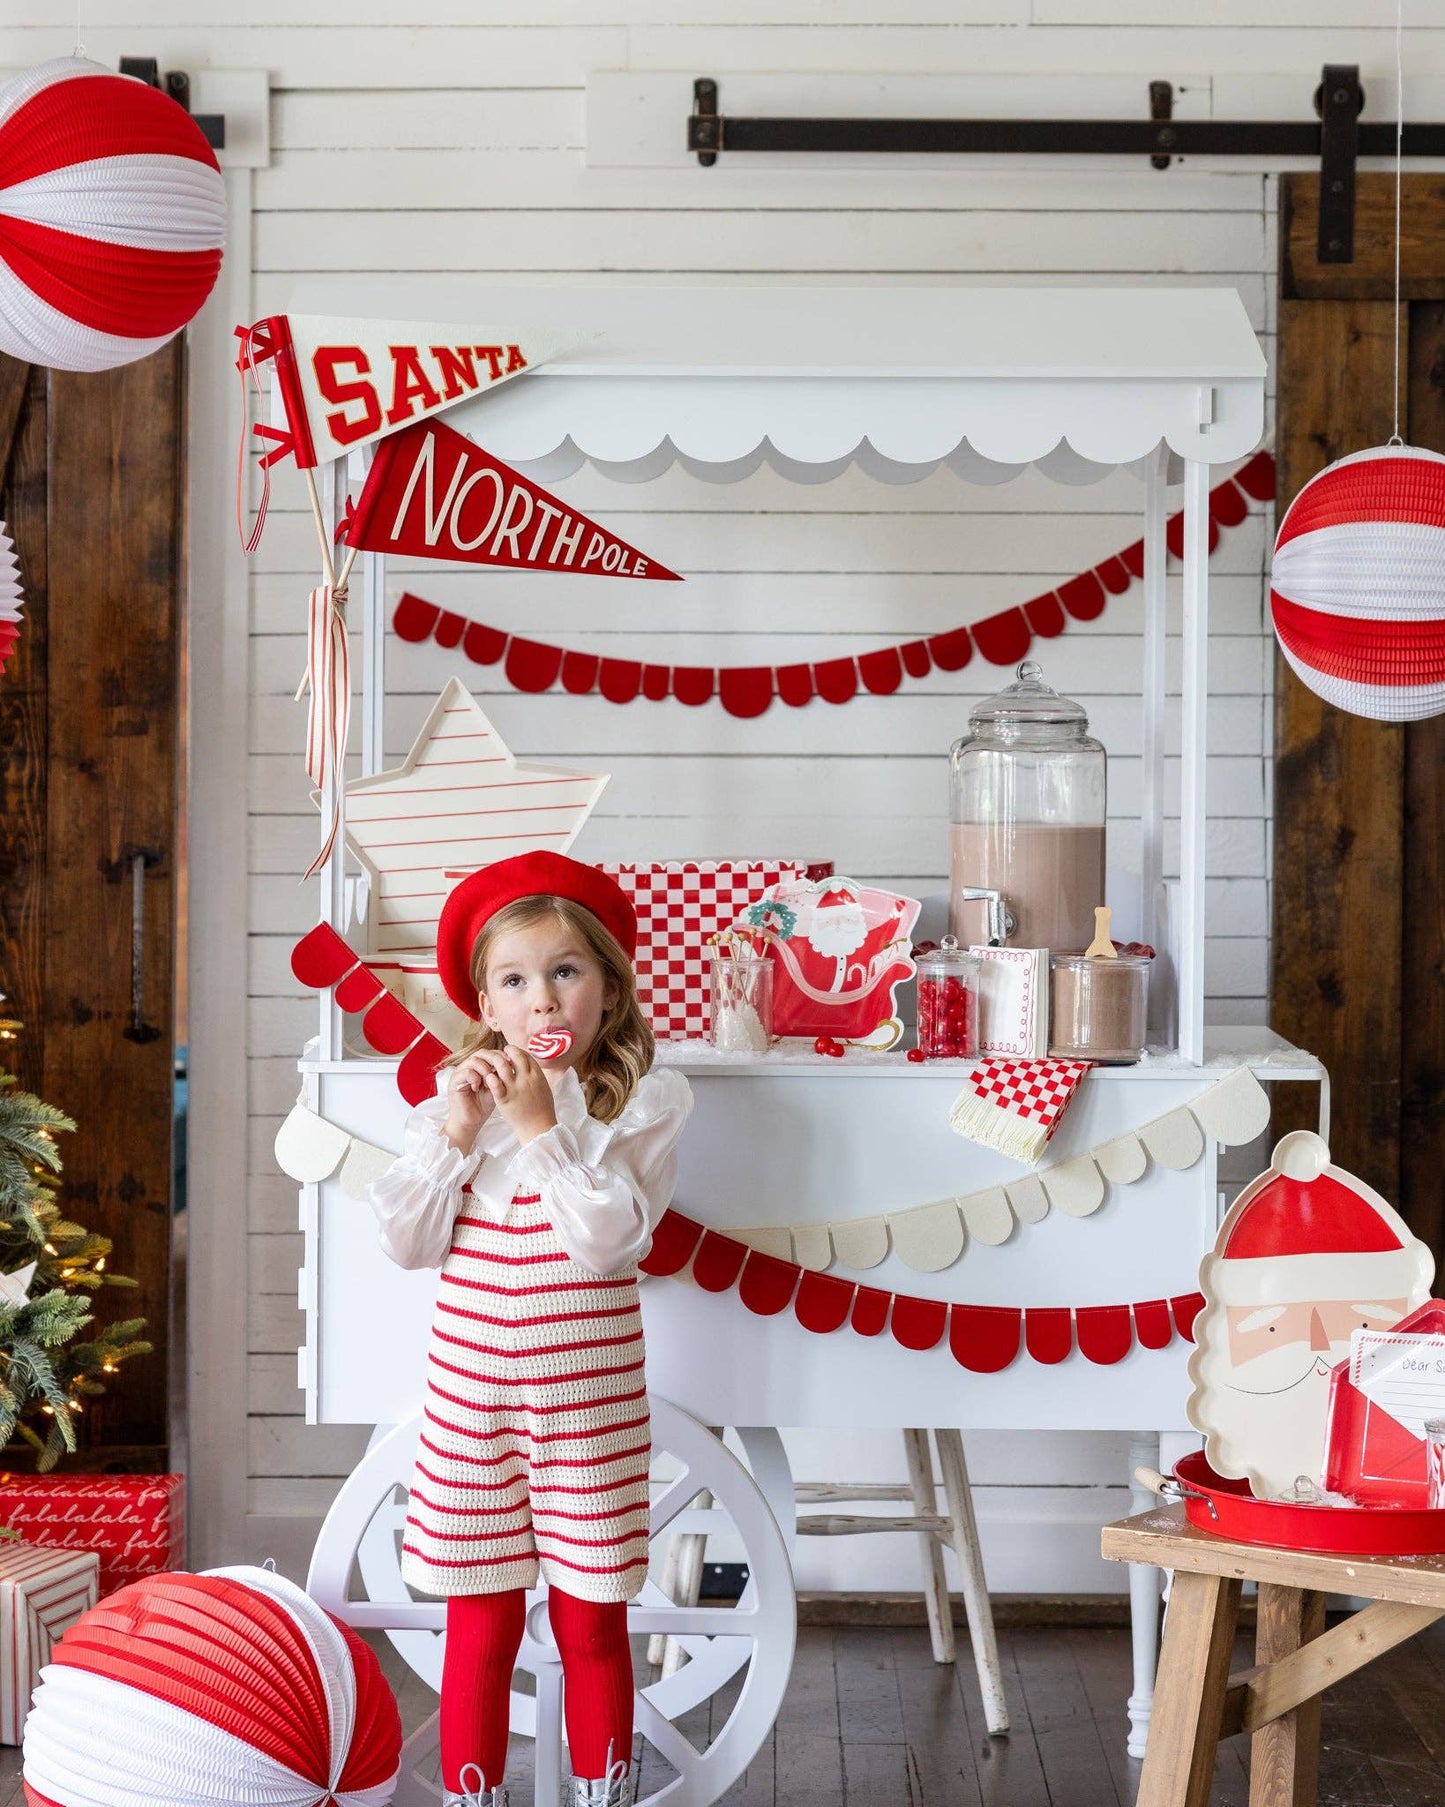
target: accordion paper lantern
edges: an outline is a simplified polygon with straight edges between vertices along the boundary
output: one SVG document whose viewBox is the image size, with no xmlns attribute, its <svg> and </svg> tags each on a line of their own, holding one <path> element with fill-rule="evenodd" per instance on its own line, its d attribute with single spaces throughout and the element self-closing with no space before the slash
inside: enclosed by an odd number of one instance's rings
<svg viewBox="0 0 1445 1807">
<path fill-rule="evenodd" d="M 201 130 L 179 104 L 144 83 L 73 56 L 40 65 L 0 87 L 0 350 L 25 361 L 61 370 L 96 371 L 129 363 L 152 352 L 185 326 L 203 304 L 219 272 L 225 224 L 225 192 L 222 174 Z"/>
<path fill-rule="evenodd" d="M 196 1574 L 170 1572 L 142 1579 L 101 1600 L 66 1633 L 43 1670 L 24 1729 L 23 1780 L 28 1807 L 139 1807 L 140 1803 L 204 1803 L 216 1807 L 383 1807 L 396 1791 L 402 1738 L 397 1705 L 369 1647 L 295 1585 L 267 1569 L 237 1567 Z"/>
<path fill-rule="evenodd" d="M 0 521 L 0 675 L 4 672 L 8 660 L 19 637 L 23 599 L 17 559 L 3 521 Z"/>
<path fill-rule="evenodd" d="M 1272 621 L 1284 656 L 1301 680 L 1321 698 L 1352 714 L 1383 721 L 1412 721 L 1445 712 L 1445 456 L 1411 446 L 1382 446 L 1341 459 L 1307 482 L 1287 511 L 1277 534 L 1271 580 Z"/>
</svg>

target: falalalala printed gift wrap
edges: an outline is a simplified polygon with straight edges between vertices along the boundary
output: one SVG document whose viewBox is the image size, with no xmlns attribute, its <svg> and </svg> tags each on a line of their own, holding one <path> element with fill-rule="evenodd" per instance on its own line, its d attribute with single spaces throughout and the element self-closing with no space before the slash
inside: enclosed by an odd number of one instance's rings
<svg viewBox="0 0 1445 1807">
<path fill-rule="evenodd" d="M 184 1476 L 177 1474 L 121 1475 L 28 1475 L 11 1473 L 0 1476 L 0 1524 L 16 1531 L 31 1545 L 73 1551 L 94 1551 L 100 1556 L 100 1597 L 140 1577 L 185 1566 Z"/>
</svg>

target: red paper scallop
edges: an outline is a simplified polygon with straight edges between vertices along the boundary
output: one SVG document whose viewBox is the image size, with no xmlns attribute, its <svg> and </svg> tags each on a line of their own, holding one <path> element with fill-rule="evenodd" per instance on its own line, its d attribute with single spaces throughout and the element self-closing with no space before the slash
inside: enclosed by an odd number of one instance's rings
<svg viewBox="0 0 1445 1807">
<path fill-rule="evenodd" d="M 358 956 L 330 924 L 322 923 L 312 928 L 292 949 L 291 970 L 300 984 L 319 990 L 334 984 L 357 964 Z"/>
<path fill-rule="evenodd" d="M 745 719 L 761 715 L 771 704 L 773 693 L 773 677 L 771 668 L 765 667 L 725 668 L 719 674 L 719 695 L 725 710 L 734 716 Z"/>
<path fill-rule="evenodd" d="M 1011 1364 L 1018 1354 L 1023 1314 L 1018 1308 L 955 1305 L 950 1312 L 949 1340 L 951 1350 L 958 1363 L 973 1372 L 984 1373 L 999 1372 Z"/>
<path fill-rule="evenodd" d="M 465 618 L 454 612 L 442 610 L 432 633 L 437 644 L 448 650 L 457 647 L 462 641 L 468 624 Z"/>
<path fill-rule="evenodd" d="M 389 993 L 384 993 L 369 1008 L 362 1020 L 362 1032 L 369 1045 L 382 1055 L 398 1055 L 404 1053 L 424 1031 L 417 1018 Z"/>
<path fill-rule="evenodd" d="M 1143 574 L 1145 555 L 1144 541 L 1140 539 L 1122 550 L 1118 557 L 1133 579 L 1141 578 Z"/>
<path fill-rule="evenodd" d="M 1245 495 L 1233 482 L 1226 480 L 1211 491 L 1209 499 L 1210 518 L 1220 526 L 1231 528 L 1237 526 L 1247 517 L 1248 507 Z"/>
<path fill-rule="evenodd" d="M 463 652 L 472 662 L 483 665 L 493 664 L 501 659 L 506 650 L 509 636 L 500 630 L 480 623 L 470 623 L 467 628 L 463 640 Z"/>
<path fill-rule="evenodd" d="M 825 1334 L 838 1330 L 846 1321 L 857 1289 L 855 1283 L 843 1281 L 835 1276 L 804 1270 L 792 1308 L 798 1321 L 809 1332 Z"/>
<path fill-rule="evenodd" d="M 892 1295 L 886 1291 L 861 1285 L 857 1287 L 851 1314 L 851 1324 L 854 1331 L 863 1336 L 875 1336 L 881 1333 L 886 1323 Z"/>
<path fill-rule="evenodd" d="M 372 970 L 360 962 L 335 987 L 334 1000 L 339 1009 L 350 1014 L 365 1010 L 385 989 L 383 983 Z"/>
<path fill-rule="evenodd" d="M 641 693 L 647 701 L 663 701 L 669 694 L 671 682 L 671 669 L 665 665 L 644 664 L 642 673 Z"/>
<path fill-rule="evenodd" d="M 1069 616 L 1076 620 L 1085 621 L 1096 619 L 1105 609 L 1107 598 L 1102 581 L 1094 571 L 1088 571 L 1060 585 L 1058 594 Z"/>
<path fill-rule="evenodd" d="M 1121 557 L 1112 557 L 1095 567 L 1095 571 L 1106 591 L 1111 595 L 1120 595 L 1128 590 L 1133 580 L 1130 571 Z"/>
<path fill-rule="evenodd" d="M 1181 1336 L 1192 1343 L 1194 1340 L 1193 1329 L 1194 1322 L 1204 1303 L 1203 1296 L 1199 1291 L 1190 1294 L 1172 1297 L 1169 1302 L 1176 1326 Z"/>
<path fill-rule="evenodd" d="M 508 681 L 519 691 L 535 694 L 547 691 L 558 677 L 563 653 L 560 648 L 513 636 L 507 652 L 505 670 Z"/>
<path fill-rule="evenodd" d="M 716 674 L 711 668 L 674 667 L 672 673 L 672 694 L 678 702 L 688 706 L 699 706 L 709 701 L 713 696 Z"/>
<path fill-rule="evenodd" d="M 858 671 L 865 688 L 872 694 L 892 695 L 899 687 L 903 673 L 901 658 L 897 647 L 889 647 L 859 656 L 857 661 Z"/>
<path fill-rule="evenodd" d="M 813 668 L 813 679 L 819 698 L 831 704 L 843 704 L 851 700 L 858 690 L 858 670 L 856 662 L 851 658 L 816 663 Z"/>
<path fill-rule="evenodd" d="M 1112 1365 L 1123 1359 L 1132 1346 L 1133 1330 L 1129 1307 L 1125 1305 L 1080 1307 L 1075 1312 L 1078 1344 L 1081 1353 L 1090 1361 L 1100 1365 Z"/>
<path fill-rule="evenodd" d="M 707 1229 L 693 1259 L 692 1276 L 697 1285 L 705 1291 L 716 1293 L 727 1291 L 735 1284 L 749 1251 L 745 1244 Z"/>
<path fill-rule="evenodd" d="M 407 591 L 400 597 L 393 615 L 392 627 L 398 637 L 406 642 L 418 643 L 430 637 L 441 612 L 439 606 Z"/>
<path fill-rule="evenodd" d="M 1184 543 L 1184 520 L 1182 512 L 1170 517 L 1166 525 L 1166 542 L 1168 550 L 1175 558 L 1182 559 Z M 1208 549 L 1211 554 L 1218 545 L 1219 528 L 1211 518 L 1208 523 Z"/>
<path fill-rule="evenodd" d="M 942 1340 L 948 1317 L 947 1302 L 898 1294 L 894 1300 L 890 1323 L 892 1335 L 902 1347 L 918 1351 L 933 1349 Z"/>
<path fill-rule="evenodd" d="M 1024 1311 L 1024 1339 L 1027 1352 L 1032 1359 L 1044 1365 L 1054 1365 L 1064 1360 L 1071 1354 L 1073 1346 L 1073 1331 L 1072 1312 L 1067 1308 L 1031 1308 Z"/>
<path fill-rule="evenodd" d="M 739 1286 L 740 1297 L 745 1306 L 757 1315 L 770 1316 L 781 1312 L 791 1303 L 801 1271 L 797 1264 L 754 1250 L 747 1256 Z"/>
<path fill-rule="evenodd" d="M 1240 469 L 1233 473 L 1231 481 L 1239 486 L 1249 498 L 1261 502 L 1271 501 L 1275 498 L 1276 470 L 1274 459 L 1270 453 L 1262 451 L 1252 456 Z"/>
<path fill-rule="evenodd" d="M 1044 638 L 1051 638 L 1061 634 L 1066 624 L 1063 607 L 1056 593 L 1050 592 L 1035 598 L 1023 605 L 1025 617 L 1033 633 Z"/>
<path fill-rule="evenodd" d="M 916 679 L 924 678 L 930 673 L 933 663 L 927 642 L 922 639 L 903 644 L 899 650 L 904 669 L 909 676 Z"/>
<path fill-rule="evenodd" d="M 791 707 L 801 707 L 813 700 L 814 692 L 812 667 L 807 664 L 795 664 L 779 668 L 776 672 L 777 693 L 780 701 Z"/>
<path fill-rule="evenodd" d="M 1028 623 L 1021 608 L 1013 608 L 993 615 L 973 625 L 972 635 L 981 655 L 991 663 L 1005 665 L 1015 664 L 1027 654 L 1031 639 Z"/>
<path fill-rule="evenodd" d="M 1165 1298 L 1134 1303 L 1133 1310 L 1136 1338 L 1145 1349 L 1156 1350 L 1166 1347 L 1172 1341 L 1173 1329 L 1168 1302 Z"/>
<path fill-rule="evenodd" d="M 409 1105 L 415 1106 L 436 1095 L 438 1069 L 451 1051 L 435 1036 L 428 1033 L 410 1047 L 402 1057 L 397 1075 L 397 1089 Z"/>
<path fill-rule="evenodd" d="M 654 1228 L 650 1251 L 638 1264 L 640 1270 L 652 1275 L 665 1276 L 680 1272 L 687 1264 L 702 1235 L 702 1225 L 674 1209 L 668 1209 Z"/>
<path fill-rule="evenodd" d="M 605 699 L 615 704 L 625 704 L 635 700 L 640 688 L 642 677 L 641 662 L 612 659 L 603 659 L 600 666 L 599 689 Z"/>
<path fill-rule="evenodd" d="M 952 672 L 960 670 L 967 666 L 973 654 L 973 640 L 968 627 L 962 627 L 940 635 L 930 637 L 925 644 L 934 665 L 943 671 Z"/>
<path fill-rule="evenodd" d="M 589 655 L 573 651 L 566 651 L 563 655 L 560 671 L 562 687 L 568 694 L 581 695 L 590 693 L 596 684 L 600 660 L 596 655 Z"/>
</svg>

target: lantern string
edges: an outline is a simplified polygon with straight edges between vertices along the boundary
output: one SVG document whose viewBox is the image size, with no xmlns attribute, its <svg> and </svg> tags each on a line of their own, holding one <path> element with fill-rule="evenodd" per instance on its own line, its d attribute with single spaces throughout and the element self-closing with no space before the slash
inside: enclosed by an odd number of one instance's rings
<svg viewBox="0 0 1445 1807">
<path fill-rule="evenodd" d="M 74 56 L 81 59 L 85 54 L 85 47 L 82 40 L 82 12 L 83 0 L 76 0 L 75 41 Z"/>
<path fill-rule="evenodd" d="M 1403 65 L 1402 46 L 1403 24 L 1403 0 L 1396 0 L 1395 40 L 1397 113 L 1396 129 L 1395 183 L 1394 304 L 1393 318 L 1394 384 L 1394 428 L 1389 443 L 1393 445 L 1403 445 L 1400 426 L 1401 379 L 1400 374 L 1401 304 L 1401 210 L 1403 123 Z"/>
</svg>

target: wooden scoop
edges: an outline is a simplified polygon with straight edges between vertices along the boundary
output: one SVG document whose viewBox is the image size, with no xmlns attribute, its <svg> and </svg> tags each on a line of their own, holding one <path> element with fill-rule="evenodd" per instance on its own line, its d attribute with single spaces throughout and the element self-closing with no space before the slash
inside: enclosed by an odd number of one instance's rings
<svg viewBox="0 0 1445 1807">
<path fill-rule="evenodd" d="M 1116 959 L 1117 955 L 1110 936 L 1111 911 L 1108 906 L 1096 906 L 1095 911 L 1096 932 L 1093 940 L 1085 950 L 1086 957 Z"/>
</svg>

